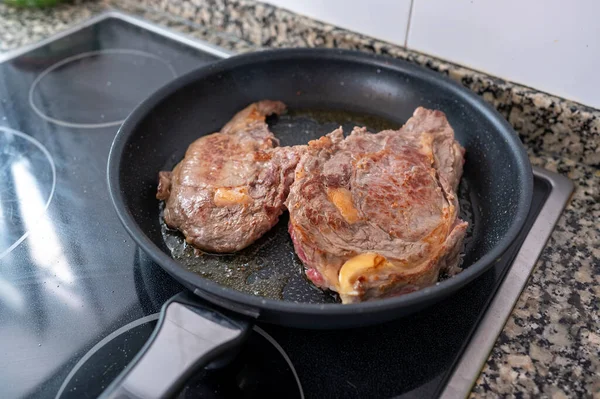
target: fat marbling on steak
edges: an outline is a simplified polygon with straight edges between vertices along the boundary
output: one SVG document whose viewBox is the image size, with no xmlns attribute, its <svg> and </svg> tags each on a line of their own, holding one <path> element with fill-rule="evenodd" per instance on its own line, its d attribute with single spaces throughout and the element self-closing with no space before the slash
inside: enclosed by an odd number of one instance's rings
<svg viewBox="0 0 600 399">
<path fill-rule="evenodd" d="M 388 130 L 373 134 L 356 127 L 346 139 L 340 129 L 310 143 L 295 170 L 295 179 L 286 202 L 290 215 L 289 231 L 297 254 L 305 265 L 307 276 L 316 286 L 338 292 L 344 304 L 378 298 L 405 294 L 436 283 L 441 270 L 453 274 L 459 271 L 458 265 L 461 246 L 468 224 L 458 218 L 459 210 L 456 192 L 462 174 L 464 150 L 454 138 L 454 133 L 443 112 L 428 110 L 420 107 L 400 130 Z"/>
<path fill-rule="evenodd" d="M 278 147 L 278 141 L 269 129 L 265 119 L 269 114 L 279 114 L 286 109 L 282 102 L 265 100 L 250 105 L 238 113 L 219 132 L 201 137 L 189 146 L 184 157 L 171 172 L 165 171 L 159 173 L 158 199 L 165 201 L 164 220 L 167 225 L 182 232 L 188 243 L 199 249 L 210 252 L 232 252 L 245 248 L 274 226 L 284 209 L 284 203 L 293 179 L 294 169 L 300 157 L 300 147 Z"/>
</svg>

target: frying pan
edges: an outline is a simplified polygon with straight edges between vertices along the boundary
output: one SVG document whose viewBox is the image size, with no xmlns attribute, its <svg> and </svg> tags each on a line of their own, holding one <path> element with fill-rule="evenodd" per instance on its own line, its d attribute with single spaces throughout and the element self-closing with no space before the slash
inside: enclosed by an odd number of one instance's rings
<svg viewBox="0 0 600 399">
<path fill-rule="evenodd" d="M 136 108 L 119 129 L 111 149 L 108 165 L 108 182 L 113 203 L 124 226 L 144 252 L 190 291 L 173 298 L 165 304 L 154 335 L 137 357 L 105 393 L 105 397 L 161 397 L 173 395 L 197 366 L 216 367 L 235 352 L 256 320 L 293 327 L 337 329 L 362 326 L 398 318 L 436 303 L 472 281 L 500 259 L 523 226 L 532 198 L 533 175 L 526 153 L 518 137 L 505 120 L 479 97 L 443 76 L 400 60 L 351 51 L 323 49 L 281 49 L 239 55 L 196 70 L 165 85 Z M 217 131 L 238 111 L 253 102 L 265 99 L 281 100 L 292 110 L 326 110 L 366 115 L 402 125 L 418 106 L 444 111 L 458 140 L 466 149 L 466 160 L 461 187 L 468 187 L 466 195 L 472 207 L 470 240 L 465 250 L 461 273 L 438 284 L 404 296 L 346 305 L 332 302 L 330 296 L 315 293 L 301 283 L 292 296 L 273 299 L 225 286 L 190 270 L 189 265 L 172 257 L 161 230 L 159 202 L 155 198 L 158 171 L 173 168 L 182 157 L 189 144 L 200 136 Z M 285 238 L 276 232 L 279 226 L 274 229 L 275 238 L 262 243 L 260 256 L 266 271 L 297 267 Z M 306 143 L 318 129 L 307 129 L 306 123 L 315 119 L 300 118 L 298 125 L 289 120 L 280 131 L 273 129 L 284 145 Z M 237 262 L 236 254 L 216 260 L 221 262 Z"/>
</svg>

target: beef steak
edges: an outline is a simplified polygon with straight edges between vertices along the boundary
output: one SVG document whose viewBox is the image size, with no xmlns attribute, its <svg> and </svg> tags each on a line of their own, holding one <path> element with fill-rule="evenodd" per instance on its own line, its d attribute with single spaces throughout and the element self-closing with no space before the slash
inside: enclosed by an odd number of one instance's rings
<svg viewBox="0 0 600 399">
<path fill-rule="evenodd" d="M 253 242 L 275 225 L 284 208 L 284 203 L 293 179 L 294 169 L 300 157 L 301 147 L 278 147 L 278 141 L 269 130 L 264 118 L 271 114 L 279 114 L 286 109 L 282 102 L 264 100 L 250 105 L 238 113 L 219 132 L 201 137 L 189 146 L 183 159 L 171 172 L 165 171 L 159 173 L 158 199 L 165 201 L 164 220 L 169 227 L 180 230 L 188 243 L 201 250 L 212 252 L 233 252 L 244 248 Z"/>
<path fill-rule="evenodd" d="M 454 132 L 442 112 L 418 108 L 400 131 L 388 130 L 375 134 L 369 133 L 363 128 L 355 128 L 345 140 L 341 128 L 311 143 L 295 169 L 295 179 L 286 202 L 290 215 L 289 229 L 297 254 L 305 265 L 307 277 L 317 286 L 338 292 L 344 304 L 403 294 L 437 283 L 440 270 L 453 274 L 459 271 L 458 264 L 461 245 L 468 224 L 458 218 L 459 210 L 456 192 L 462 172 L 464 150 L 454 138 Z"/>
</svg>

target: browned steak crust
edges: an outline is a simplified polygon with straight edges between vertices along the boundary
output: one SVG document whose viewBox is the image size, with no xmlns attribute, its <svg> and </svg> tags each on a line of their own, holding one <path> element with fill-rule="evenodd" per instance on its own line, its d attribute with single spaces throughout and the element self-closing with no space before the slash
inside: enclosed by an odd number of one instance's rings
<svg viewBox="0 0 600 399">
<path fill-rule="evenodd" d="M 183 160 L 170 172 L 160 172 L 157 198 L 165 201 L 164 218 L 167 225 L 182 232 L 187 242 L 200 249 L 211 252 L 232 252 L 245 248 L 270 229 L 276 223 L 284 208 L 284 203 L 293 179 L 293 171 L 299 159 L 302 147 L 278 147 L 278 141 L 269 130 L 264 118 L 271 114 L 279 114 L 286 109 L 282 102 L 265 100 L 250 105 L 238 113 L 219 132 L 201 137 L 190 145 Z"/>
<path fill-rule="evenodd" d="M 309 143 L 308 151 L 303 155 L 295 171 L 295 181 L 292 186 L 286 204 L 290 212 L 290 232 L 297 253 L 305 265 L 307 275 L 317 286 L 338 292 L 343 302 L 347 303 L 403 294 L 434 284 L 441 270 L 456 273 L 461 245 L 467 226 L 458 216 L 459 210 L 456 192 L 462 172 L 464 149 L 454 140 L 454 132 L 442 112 L 418 108 L 411 119 L 398 131 L 387 130 L 376 134 L 369 133 L 363 128 L 357 128 L 344 140 L 341 128 L 320 139 Z"/>
</svg>

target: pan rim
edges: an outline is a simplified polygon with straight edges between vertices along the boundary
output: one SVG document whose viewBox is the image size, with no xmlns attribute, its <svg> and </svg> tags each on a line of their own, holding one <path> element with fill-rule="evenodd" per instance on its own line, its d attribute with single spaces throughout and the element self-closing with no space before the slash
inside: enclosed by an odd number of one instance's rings
<svg viewBox="0 0 600 399">
<path fill-rule="evenodd" d="M 437 297 L 441 298 L 461 288 L 479 276 L 500 260 L 524 226 L 530 207 L 533 189 L 533 172 L 527 153 L 517 134 L 505 119 L 479 96 L 440 73 L 434 72 L 404 60 L 352 50 L 303 48 L 291 49 L 271 49 L 237 55 L 194 70 L 169 82 L 152 94 L 135 108 L 120 127 L 112 143 L 107 164 L 107 178 L 111 200 L 121 222 L 129 234 L 144 252 L 174 277 L 208 293 L 242 306 L 272 311 L 310 315 L 346 315 L 406 308 Z M 272 60 L 301 59 L 306 57 L 354 62 L 392 70 L 416 78 L 430 81 L 450 91 L 466 103 L 483 114 L 494 126 L 496 134 L 500 134 L 511 148 L 519 178 L 519 188 L 521 192 L 514 221 L 502 239 L 488 252 L 456 276 L 420 290 L 401 296 L 351 304 L 320 304 L 279 300 L 250 295 L 218 284 L 187 270 L 158 247 L 139 226 L 125 204 L 119 178 L 119 166 L 128 140 L 138 125 L 152 110 L 156 105 L 185 86 L 203 78 L 250 63 Z"/>
</svg>

